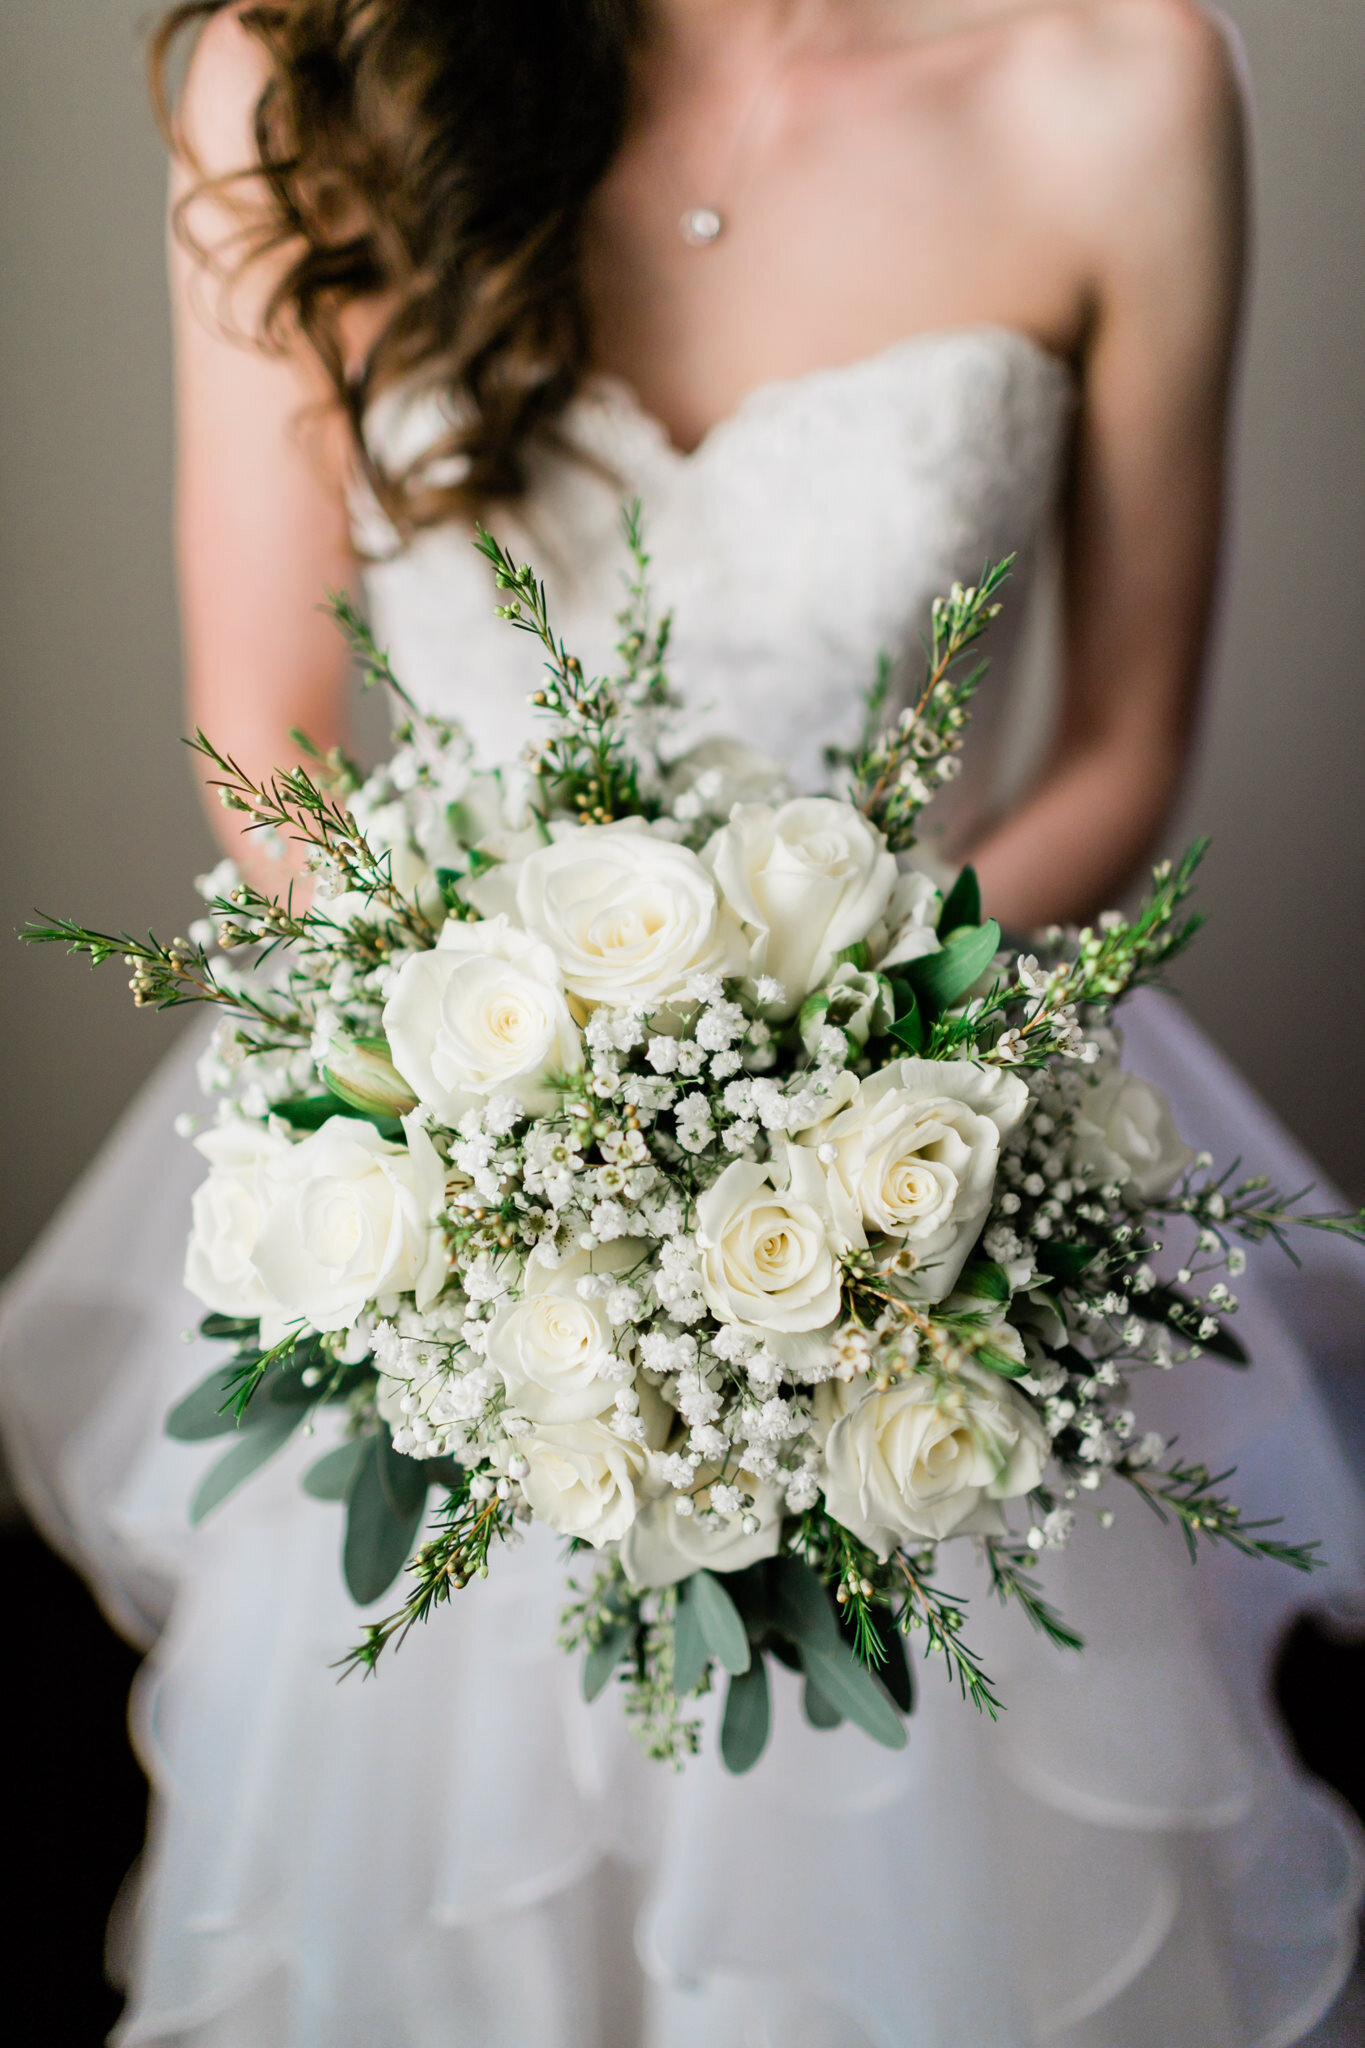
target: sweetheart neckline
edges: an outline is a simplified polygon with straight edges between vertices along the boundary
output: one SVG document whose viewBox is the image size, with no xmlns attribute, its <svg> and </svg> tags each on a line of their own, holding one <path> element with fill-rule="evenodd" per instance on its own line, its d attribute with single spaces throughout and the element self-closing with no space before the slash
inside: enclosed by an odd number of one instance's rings
<svg viewBox="0 0 1365 2048">
<path fill-rule="evenodd" d="M 858 374 L 888 367 L 891 363 L 963 340 L 988 338 L 1021 350 L 1040 367 L 1073 387 L 1076 373 L 1070 361 L 1023 329 L 1006 323 L 984 322 L 925 329 L 900 337 L 883 347 L 840 364 L 821 365 L 807 371 L 765 379 L 745 392 L 734 407 L 708 428 L 690 450 L 679 446 L 660 417 L 645 405 L 633 383 L 614 372 L 593 372 L 569 407 L 570 412 L 592 404 L 625 416 L 647 429 L 663 455 L 681 468 L 700 462 L 739 425 L 774 399 L 853 380 Z"/>
</svg>

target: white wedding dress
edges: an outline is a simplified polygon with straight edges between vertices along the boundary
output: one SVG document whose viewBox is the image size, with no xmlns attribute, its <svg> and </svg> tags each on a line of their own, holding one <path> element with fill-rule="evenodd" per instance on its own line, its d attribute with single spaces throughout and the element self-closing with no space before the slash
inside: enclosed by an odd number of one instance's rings
<svg viewBox="0 0 1365 2048">
<path fill-rule="evenodd" d="M 640 1760 L 610 1695 L 589 1709 L 554 1638 L 564 1571 L 548 1539 L 509 1553 L 365 1683 L 329 1669 L 358 1633 L 338 1569 L 340 1511 L 303 1497 L 298 1476 L 327 1440 L 299 1441 L 195 1532 L 186 1505 L 214 1447 L 163 1439 L 162 1414 L 217 1354 L 182 1339 L 198 1312 L 178 1282 L 187 1203 L 200 1163 L 170 1124 L 193 1100 L 194 1034 L 142 1097 L 10 1290 L 3 1366 L 12 1454 L 38 1521 L 89 1575 L 117 1623 L 153 1646 L 134 1695 L 135 1738 L 156 1790 L 149 1851 L 118 1915 L 133 1988 L 119 2043 L 245 2048 L 1284 2048 L 1318 2024 L 1350 1968 L 1363 1873 L 1358 1833 L 1345 1808 L 1295 1767 L 1265 1699 L 1268 1656 L 1306 1586 L 1289 1571 L 1218 1555 L 1191 1571 L 1177 1534 L 1123 1502 L 1113 1534 L 1083 1517 L 1071 1549 L 1047 1565 L 1056 1598 L 1090 1643 L 1083 1658 L 1056 1653 L 988 1601 L 967 1544 L 943 1553 L 941 1581 L 970 1597 L 968 1630 L 1009 1703 L 1000 1724 L 981 1719 L 922 1661 L 908 1748 L 890 1755 L 850 1729 L 816 1735 L 780 1672 L 772 1747 L 752 1775 L 735 1781 L 708 1751 L 678 1775 Z M 930 595 L 1013 547 L 1027 563 L 1050 523 L 1073 402 L 1068 370 L 1015 332 L 984 328 L 913 338 L 865 361 L 764 387 L 685 457 L 618 385 L 593 387 L 569 420 L 599 467 L 543 455 L 522 516 L 499 529 L 548 570 L 559 626 L 587 662 L 607 659 L 620 592 L 619 500 L 643 499 L 660 598 L 678 608 L 674 671 L 701 729 L 737 732 L 818 782 L 824 744 L 850 735 L 878 648 L 913 655 Z M 1237 1476 L 1245 1505 L 1328 1541 L 1320 1599 L 1365 1582 L 1365 1513 L 1348 1461 L 1343 1397 L 1365 1323 L 1365 1261 L 1350 1246 L 1314 1241 L 1299 1272 L 1268 1246 L 1239 1286 L 1249 1375 L 1207 1361 L 1139 1384 L 1144 1419 Z M 464 721 L 487 757 L 508 757 L 526 737 L 537 650 L 495 618 L 488 568 L 454 530 L 429 533 L 369 574 L 377 630 L 416 699 Z M 1299 1187 L 1313 1170 L 1169 999 L 1144 995 L 1127 1010 L 1129 1061 L 1167 1089 L 1186 1138 Z M 1007 768 L 1011 635 L 1004 630 L 954 801 L 953 833 L 969 834 Z M 430 431 L 418 407 L 388 423 L 395 446 Z"/>
</svg>

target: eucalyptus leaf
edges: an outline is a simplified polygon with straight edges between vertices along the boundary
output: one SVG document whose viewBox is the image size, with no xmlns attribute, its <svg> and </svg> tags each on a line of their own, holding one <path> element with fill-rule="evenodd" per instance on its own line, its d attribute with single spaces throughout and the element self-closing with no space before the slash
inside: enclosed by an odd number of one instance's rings
<svg viewBox="0 0 1365 2048">
<path fill-rule="evenodd" d="M 421 1523 L 425 1498 L 407 1512 L 399 1515 L 391 1506 L 381 1473 L 381 1437 L 377 1434 L 364 1440 L 347 1498 L 347 1517 L 343 1551 L 343 1568 L 349 1592 L 358 1605 L 368 1605 L 388 1590 L 410 1557 Z"/>
<path fill-rule="evenodd" d="M 922 1006 L 936 1014 L 946 1010 L 963 997 L 989 966 L 1000 946 L 1001 932 L 997 922 L 993 918 L 980 925 L 961 927 L 937 952 L 923 956 L 910 965 L 908 972 Z"/>
<path fill-rule="evenodd" d="M 811 1676 L 807 1674 L 803 1689 L 803 1710 L 809 1723 L 818 1729 L 828 1730 L 843 1724 L 844 1716 L 828 1699 Z"/>
<path fill-rule="evenodd" d="M 978 926 L 981 922 L 981 897 L 978 879 L 973 866 L 965 865 L 959 874 L 943 904 L 937 928 L 939 939 L 944 942 L 957 930 L 966 926 Z"/>
<path fill-rule="evenodd" d="M 700 1623 L 690 1589 L 692 1583 L 689 1579 L 680 1586 L 675 1612 L 674 1633 L 674 1690 L 681 1697 L 695 1693 L 703 1681 L 710 1662 L 710 1651 Z"/>
<path fill-rule="evenodd" d="M 262 1411 L 261 1419 L 242 1426 L 233 1445 L 202 1479 L 193 1497 L 190 1508 L 190 1521 L 197 1526 L 244 1481 L 282 1447 L 302 1419 L 302 1411 L 278 1409 Z"/>
<path fill-rule="evenodd" d="M 747 1772 L 758 1762 L 768 1741 L 771 1719 L 769 1684 L 765 1660 L 760 1656 L 744 1671 L 731 1675 L 721 1730 L 721 1753 L 724 1764 L 735 1776 Z"/>
<path fill-rule="evenodd" d="M 223 1414 L 224 1405 L 232 1401 L 234 1365 L 230 1364 L 218 1367 L 171 1409 L 164 1426 L 166 1433 L 179 1442 L 203 1441 L 239 1432 L 239 1420 L 230 1405 Z"/>
<path fill-rule="evenodd" d="M 1031 1248 L 1038 1267 L 1051 1278 L 1067 1283 L 1075 1281 L 1095 1260 L 1097 1248 L 1088 1244 L 1041 1242 Z"/>
<path fill-rule="evenodd" d="M 245 1338 L 257 1339 L 259 1329 L 259 1319 L 231 1316 L 212 1311 L 203 1317 L 199 1325 L 199 1335 L 212 1340 L 239 1340 Z"/>
<path fill-rule="evenodd" d="M 885 1685 L 841 1642 L 833 1652 L 803 1644 L 802 1651 L 806 1672 L 830 1704 L 885 1747 L 896 1749 L 904 1747 L 908 1738 L 905 1723 Z"/>
<path fill-rule="evenodd" d="M 693 1575 L 689 1582 L 699 1627 L 711 1652 L 725 1669 L 735 1675 L 744 1674 L 751 1666 L 751 1646 L 743 1620 L 730 1594 L 713 1574 L 703 1571 Z"/>
<path fill-rule="evenodd" d="M 633 1622 L 623 1622 L 607 1632 L 585 1657 L 582 1676 L 582 1689 L 585 1700 L 591 1703 L 602 1693 L 618 1666 L 633 1648 L 637 1629 Z"/>
<path fill-rule="evenodd" d="M 391 1510 L 400 1519 L 421 1508 L 425 1501 L 428 1484 L 425 1462 L 396 1451 L 388 1427 L 381 1427 L 379 1439 L 378 1467 L 382 1487 Z"/>
<path fill-rule="evenodd" d="M 303 1490 L 313 1498 L 323 1501 L 340 1502 L 345 1499 L 358 1467 L 363 1448 L 363 1439 L 354 1438 L 334 1448 L 311 1466 L 302 1479 Z"/>
<path fill-rule="evenodd" d="M 834 1609 L 826 1588 L 814 1570 L 800 1558 L 789 1556 L 775 1559 L 769 1569 L 774 1623 L 790 1641 L 799 1646 L 809 1643 L 833 1650 L 839 1642 L 839 1631 Z"/>
</svg>

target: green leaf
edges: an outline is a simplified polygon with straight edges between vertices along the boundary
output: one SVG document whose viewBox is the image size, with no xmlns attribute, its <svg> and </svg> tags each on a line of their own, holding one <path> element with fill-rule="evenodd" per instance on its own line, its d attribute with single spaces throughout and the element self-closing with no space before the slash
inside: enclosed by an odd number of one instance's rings
<svg viewBox="0 0 1365 2048">
<path fill-rule="evenodd" d="M 261 1420 L 242 1426 L 236 1442 L 202 1479 L 190 1503 L 191 1524 L 198 1525 L 247 1478 L 284 1445 L 302 1419 L 302 1410 L 264 1410 Z"/>
<path fill-rule="evenodd" d="M 199 1335 L 212 1340 L 231 1340 L 238 1341 L 245 1338 L 257 1339 L 259 1330 L 258 1319 L 229 1316 L 214 1312 L 205 1315 L 199 1325 Z"/>
<path fill-rule="evenodd" d="M 679 1697 L 695 1693 L 702 1683 L 710 1663 L 710 1653 L 691 1593 L 692 1581 L 687 1579 L 679 1588 L 674 1625 L 674 1690 Z"/>
<path fill-rule="evenodd" d="M 1051 1278 L 1064 1284 L 1072 1283 L 1081 1276 L 1094 1261 L 1098 1248 L 1089 1244 L 1044 1242 L 1035 1244 L 1032 1248 L 1033 1255 L 1039 1268 Z"/>
<path fill-rule="evenodd" d="M 311 1497 L 323 1501 L 339 1502 L 344 1500 L 356 1473 L 364 1446 L 362 1438 L 354 1438 L 334 1448 L 311 1466 L 302 1479 L 303 1490 Z"/>
<path fill-rule="evenodd" d="M 464 878 L 462 871 L 446 867 L 438 866 L 435 872 L 437 883 L 444 905 L 448 911 L 462 911 L 464 906 L 460 891 Z M 452 806 L 452 811 L 460 807 Z"/>
<path fill-rule="evenodd" d="M 217 1368 L 169 1412 L 164 1426 L 166 1433 L 179 1442 L 202 1441 L 237 1432 L 239 1427 L 238 1416 L 229 1408 L 226 1414 L 222 1412 L 224 1405 L 231 1402 L 234 1389 L 232 1383 L 234 1367 L 230 1364 Z"/>
<path fill-rule="evenodd" d="M 591 1703 L 602 1693 L 617 1667 L 633 1648 L 636 1634 L 636 1625 L 632 1621 L 622 1623 L 608 1631 L 586 1656 L 582 1676 L 582 1689 L 585 1700 Z"/>
<path fill-rule="evenodd" d="M 954 933 L 938 952 L 926 955 L 910 964 L 908 973 L 923 1007 L 935 1013 L 947 1010 L 966 993 L 988 968 L 1000 945 L 1000 927 L 993 918 L 980 925 L 962 927 Z"/>
<path fill-rule="evenodd" d="M 390 1431 L 386 1427 L 381 1429 L 378 1462 L 380 1479 L 386 1500 L 395 1516 L 401 1519 L 420 1509 L 425 1501 L 428 1484 L 425 1462 L 395 1451 Z"/>
<path fill-rule="evenodd" d="M 324 1094 L 303 1098 L 296 1098 L 271 1105 L 272 1114 L 279 1116 L 294 1129 L 312 1132 L 320 1128 L 335 1116 L 366 1121 L 374 1125 L 381 1135 L 393 1143 L 401 1141 L 404 1135 L 401 1122 L 393 1116 L 362 1109 L 345 1101 L 330 1091 Z"/>
<path fill-rule="evenodd" d="M 348 1495 L 348 1508 L 343 1551 L 343 1568 L 349 1592 L 358 1605 L 368 1605 L 382 1595 L 395 1580 L 410 1556 L 421 1524 L 424 1502 L 399 1515 L 392 1508 L 381 1473 L 382 1439 L 378 1433 L 364 1440 Z"/>
<path fill-rule="evenodd" d="M 860 972 L 867 968 L 869 957 L 867 941 L 861 940 L 837 952 L 834 957 L 834 967 L 848 963 Z"/>
<path fill-rule="evenodd" d="M 966 864 L 959 874 L 943 904 L 937 928 L 940 941 L 945 941 L 961 927 L 981 925 L 982 911 L 979 883 L 974 868 Z"/>
<path fill-rule="evenodd" d="M 893 982 L 893 992 L 897 999 L 896 1006 L 897 1014 L 889 1034 L 912 1054 L 923 1052 L 926 1036 L 924 1022 L 914 988 L 907 982 Z"/>
<path fill-rule="evenodd" d="M 745 1625 L 730 1594 L 713 1574 L 703 1571 L 693 1575 L 689 1583 L 698 1623 L 709 1649 L 723 1667 L 735 1676 L 749 1671 L 751 1660 L 751 1648 Z"/>
<path fill-rule="evenodd" d="M 981 1365 L 1007 1379 L 1021 1378 L 1029 1371 L 1028 1359 L 1021 1361 L 987 1342 L 974 1346 L 972 1352 L 973 1359 Z"/>
<path fill-rule="evenodd" d="M 906 1724 L 885 1685 L 841 1642 L 833 1652 L 803 1644 L 802 1651 L 806 1672 L 830 1704 L 882 1745 L 896 1750 L 905 1746 L 907 1738 Z"/>
<path fill-rule="evenodd" d="M 1011 1299 L 1011 1288 L 1008 1275 L 998 1263 L 988 1260 L 972 1261 L 962 1271 L 955 1292 L 973 1299 L 986 1300 L 1001 1306 Z"/>
<path fill-rule="evenodd" d="M 807 1674 L 803 1690 L 803 1710 L 808 1721 L 817 1729 L 826 1730 L 842 1725 L 844 1717 L 837 1707 L 832 1704 L 820 1690 L 814 1679 Z"/>
<path fill-rule="evenodd" d="M 729 1685 L 721 1732 L 721 1755 L 726 1768 L 736 1775 L 744 1774 L 757 1763 L 768 1741 L 771 1717 L 768 1675 L 764 1659 L 760 1655 L 747 1670 L 732 1675 Z"/>
<path fill-rule="evenodd" d="M 769 1570 L 774 1624 L 798 1647 L 806 1643 L 833 1649 L 839 1641 L 838 1625 L 833 1604 L 825 1586 L 811 1566 L 799 1558 L 788 1556 L 774 1560 Z"/>
</svg>

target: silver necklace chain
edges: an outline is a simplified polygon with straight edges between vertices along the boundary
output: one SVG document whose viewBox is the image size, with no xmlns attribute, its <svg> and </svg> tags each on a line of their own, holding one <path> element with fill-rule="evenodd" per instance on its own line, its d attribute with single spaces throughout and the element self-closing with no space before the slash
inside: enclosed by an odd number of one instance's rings
<svg viewBox="0 0 1365 2048">
<path fill-rule="evenodd" d="M 768 102 L 799 48 L 799 39 L 794 38 L 781 47 L 771 65 L 765 67 L 732 132 L 721 168 L 712 188 L 715 197 L 711 200 L 686 206 L 678 221 L 678 229 L 684 242 L 691 248 L 704 249 L 715 245 L 729 226 L 729 216 L 722 199 L 742 158 L 744 144 L 748 141 L 760 108 Z"/>
</svg>

